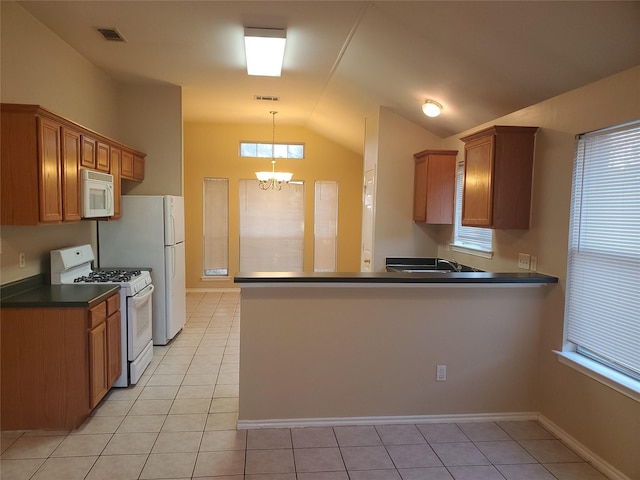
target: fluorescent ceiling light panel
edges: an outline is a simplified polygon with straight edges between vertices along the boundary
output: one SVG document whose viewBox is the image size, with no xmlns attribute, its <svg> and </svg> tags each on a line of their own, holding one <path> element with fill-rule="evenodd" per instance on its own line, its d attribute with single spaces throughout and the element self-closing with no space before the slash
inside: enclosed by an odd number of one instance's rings
<svg viewBox="0 0 640 480">
<path fill-rule="evenodd" d="M 282 29 L 245 28 L 244 34 L 246 59 L 247 63 L 247 71 L 248 75 L 264 76 L 281 76 L 286 39 L 286 30 Z"/>
</svg>

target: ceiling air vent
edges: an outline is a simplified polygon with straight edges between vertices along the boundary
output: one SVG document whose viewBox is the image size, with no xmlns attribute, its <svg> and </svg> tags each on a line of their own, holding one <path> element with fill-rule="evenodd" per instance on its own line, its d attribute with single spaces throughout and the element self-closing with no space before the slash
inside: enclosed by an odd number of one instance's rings
<svg viewBox="0 0 640 480">
<path fill-rule="evenodd" d="M 254 98 L 255 100 L 264 101 L 271 101 L 276 102 L 280 100 L 281 99 L 277 96 L 271 96 L 259 95 L 255 95 Z"/>
<path fill-rule="evenodd" d="M 125 38 L 122 35 L 116 28 L 96 28 L 99 33 L 101 33 L 104 38 L 109 41 L 126 42 Z"/>
</svg>

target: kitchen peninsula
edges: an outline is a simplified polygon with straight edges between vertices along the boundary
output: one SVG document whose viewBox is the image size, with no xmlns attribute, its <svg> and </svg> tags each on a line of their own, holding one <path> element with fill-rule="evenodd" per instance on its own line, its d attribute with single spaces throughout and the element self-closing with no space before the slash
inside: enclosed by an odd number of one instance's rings
<svg viewBox="0 0 640 480">
<path fill-rule="evenodd" d="M 490 273 L 486 272 L 426 273 L 383 272 L 377 273 L 240 273 L 234 280 L 241 288 L 240 406 L 238 426 L 244 428 L 372 422 L 392 423 L 450 416 L 484 416 L 507 418 L 524 418 L 539 410 L 534 401 L 536 368 L 540 333 L 543 317 L 541 302 L 558 278 L 534 273 Z M 436 381 L 437 365 L 446 365 L 446 381 Z"/>
</svg>

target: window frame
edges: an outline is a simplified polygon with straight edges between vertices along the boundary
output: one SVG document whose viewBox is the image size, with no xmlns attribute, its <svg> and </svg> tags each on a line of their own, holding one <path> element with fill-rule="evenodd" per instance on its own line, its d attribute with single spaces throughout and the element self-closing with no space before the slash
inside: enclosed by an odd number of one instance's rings
<svg viewBox="0 0 640 480">
<path fill-rule="evenodd" d="M 305 160 L 306 147 L 305 143 L 281 143 L 246 141 L 240 141 L 239 144 L 238 156 L 241 158 L 252 158 L 269 159 L 274 158 L 278 159 L 299 160 Z M 249 155 L 243 154 L 243 147 L 247 146 L 255 146 L 255 155 Z M 302 156 L 293 156 L 289 154 L 292 147 L 300 147 L 302 150 Z M 283 155 L 278 152 L 284 149 L 279 147 L 285 147 L 286 155 Z M 272 146 L 275 146 L 275 154 L 272 154 Z M 265 150 L 263 154 L 260 154 L 261 150 Z"/>
<path fill-rule="evenodd" d="M 640 337 L 640 331 L 626 327 L 636 325 L 626 317 L 634 318 L 634 311 L 640 307 L 634 296 L 628 294 L 633 275 L 632 269 L 628 279 L 607 280 L 606 271 L 598 276 L 597 285 L 590 281 L 589 273 L 596 267 L 601 258 L 616 259 L 616 264 L 622 262 L 626 267 L 639 271 L 640 255 L 631 243 L 639 228 L 628 230 L 625 225 L 635 225 L 631 219 L 626 222 L 608 215 L 611 197 L 620 202 L 611 192 L 616 192 L 625 187 L 635 191 L 634 179 L 640 178 L 640 162 L 634 162 L 636 149 L 640 149 L 640 120 L 592 132 L 578 136 L 574 161 L 567 262 L 567 283 L 562 351 L 556 351 L 559 361 L 635 400 L 640 401 L 640 372 L 627 373 L 624 368 L 615 367 L 615 359 L 626 358 Z M 594 288 L 599 295 L 595 303 L 604 305 L 622 302 L 622 319 L 616 322 L 615 315 L 603 315 L 591 306 Z M 610 354 L 618 346 L 610 334 L 616 332 L 625 336 L 625 342 L 631 342 L 631 347 L 627 347 L 619 353 Z M 628 197 L 632 215 L 638 198 L 622 194 L 625 201 Z M 625 161 L 632 161 L 630 169 L 614 168 L 616 161 L 626 167 Z M 596 331 L 604 321 L 607 335 L 599 336 Z M 587 320 L 581 317 L 580 311 L 595 314 Z M 615 256 L 611 246 L 616 244 L 617 239 L 619 246 Z M 627 141 L 626 132 L 630 132 L 631 142 Z M 606 360 L 612 354 L 611 361 Z"/>
<path fill-rule="evenodd" d="M 488 228 L 462 226 L 462 211 L 464 176 L 464 160 L 458 160 L 456 168 L 456 180 L 453 239 L 449 245 L 451 250 L 485 258 L 492 258 L 494 253 L 493 248 L 493 230 Z M 474 240 L 485 240 L 484 244 L 474 242 Z M 488 235 L 488 243 L 485 241 Z"/>
<path fill-rule="evenodd" d="M 202 205 L 203 209 L 202 226 L 203 230 L 202 257 L 202 271 L 201 280 L 206 281 L 225 280 L 229 280 L 230 276 L 229 251 L 229 179 L 220 177 L 203 177 L 203 201 Z M 207 270 L 215 270 L 206 268 L 207 259 L 208 237 L 207 219 L 209 218 L 207 204 L 207 181 L 224 182 L 226 189 L 225 195 L 226 201 L 226 210 L 223 216 L 226 223 L 222 229 L 225 235 L 221 235 L 215 238 L 225 238 L 223 248 L 226 252 L 226 268 L 224 273 L 211 274 L 207 275 Z"/>
<path fill-rule="evenodd" d="M 283 186 L 281 190 L 260 190 L 255 179 L 240 178 L 238 185 L 238 194 L 239 208 L 238 213 L 239 227 L 238 234 L 239 248 L 238 263 L 240 271 L 264 271 L 268 272 L 289 271 L 304 272 L 305 209 L 306 199 L 306 190 L 304 181 L 289 182 Z M 284 233 L 294 234 L 282 237 L 283 230 L 275 234 L 278 223 L 282 224 L 282 220 L 292 230 L 284 230 Z M 272 235 L 260 237 L 256 235 L 251 236 L 246 234 L 247 229 L 253 233 L 262 230 L 269 231 Z M 263 221 L 270 221 L 267 225 L 251 222 L 260 207 L 264 210 L 256 217 Z M 285 195 L 291 187 L 299 189 L 287 198 L 276 198 L 275 195 Z M 263 256 L 266 249 L 272 253 L 268 260 L 257 260 Z M 297 220 L 287 219 L 292 212 L 300 216 Z M 293 246 L 300 246 L 299 250 L 287 252 L 286 248 Z M 295 207 L 296 194 L 301 205 Z M 261 196 L 260 202 L 255 199 L 256 194 Z M 273 209 L 275 205 L 281 208 L 277 211 Z M 243 212 L 252 212 L 245 216 Z"/>
<path fill-rule="evenodd" d="M 338 237 L 338 214 L 339 192 L 339 185 L 338 181 L 328 181 L 316 180 L 314 183 L 314 218 L 313 222 L 314 234 L 314 244 L 313 267 L 313 272 L 337 272 Z M 322 242 L 326 243 L 331 237 L 333 252 L 333 264 L 332 268 L 319 268 L 318 264 L 327 256 L 326 253 L 328 249 L 323 248 Z M 322 193 L 325 187 L 332 187 L 334 193 L 335 203 L 332 204 L 322 200 Z M 320 231 L 324 232 L 330 231 L 334 236 L 321 235 Z M 332 226 L 329 222 L 333 222 Z"/>
</svg>

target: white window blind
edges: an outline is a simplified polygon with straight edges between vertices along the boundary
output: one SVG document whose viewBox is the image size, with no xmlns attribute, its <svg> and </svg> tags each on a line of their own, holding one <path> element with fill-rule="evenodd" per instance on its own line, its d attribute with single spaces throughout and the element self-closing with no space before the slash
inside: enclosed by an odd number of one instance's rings
<svg viewBox="0 0 640 480">
<path fill-rule="evenodd" d="M 240 180 L 239 189 L 240 223 L 240 272 L 299 272 L 303 270 L 304 216 L 304 183 L 289 183 L 280 190 L 260 190 L 256 180 Z"/>
<path fill-rule="evenodd" d="M 335 272 L 337 259 L 337 231 L 338 209 L 338 182 L 334 181 L 315 181 L 315 188 L 314 217 L 314 271 L 319 272 Z"/>
<path fill-rule="evenodd" d="M 280 144 L 249 142 L 240 142 L 240 157 L 271 158 L 296 159 L 304 159 L 304 144 Z"/>
<path fill-rule="evenodd" d="M 228 190 L 228 179 L 220 178 L 204 178 L 203 187 L 203 268 L 205 277 L 224 276 L 228 275 Z"/>
<path fill-rule="evenodd" d="M 566 307 L 566 336 L 570 344 L 565 347 L 599 360 L 635 378 L 640 380 L 640 121 L 627 125 L 586 134 L 579 137 L 574 168 L 570 226 Z"/>
<path fill-rule="evenodd" d="M 491 229 L 483 228 L 462 226 L 462 213 L 463 193 L 464 171 L 464 162 L 460 161 L 457 165 L 456 176 L 455 222 L 454 231 L 454 241 L 453 246 L 456 246 L 485 253 L 490 256 L 492 252 L 492 239 L 493 233 Z"/>
</svg>

